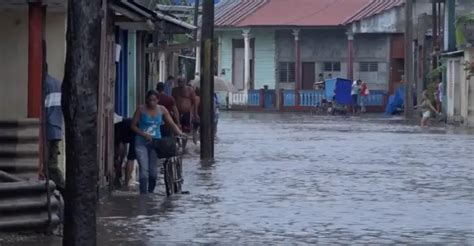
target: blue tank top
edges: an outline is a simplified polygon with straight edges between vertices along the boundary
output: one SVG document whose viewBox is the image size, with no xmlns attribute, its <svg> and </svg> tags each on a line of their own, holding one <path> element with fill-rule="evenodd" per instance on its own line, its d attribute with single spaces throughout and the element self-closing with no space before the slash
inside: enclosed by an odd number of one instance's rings
<svg viewBox="0 0 474 246">
<path fill-rule="evenodd" d="M 141 131 L 152 136 L 153 139 L 160 139 L 161 137 L 160 127 L 162 123 L 162 113 L 159 107 L 157 107 L 158 113 L 157 115 L 153 117 L 147 114 L 146 112 L 142 111 L 141 113 L 139 122 L 138 126 Z M 138 137 L 143 140 L 144 140 L 144 138 L 140 136 L 136 136 Z"/>
</svg>

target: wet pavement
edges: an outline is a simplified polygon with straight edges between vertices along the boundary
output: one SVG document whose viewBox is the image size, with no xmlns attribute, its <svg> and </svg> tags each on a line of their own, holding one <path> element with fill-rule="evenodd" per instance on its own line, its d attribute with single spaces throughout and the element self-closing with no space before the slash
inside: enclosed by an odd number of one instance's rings
<svg viewBox="0 0 474 246">
<path fill-rule="evenodd" d="M 287 244 L 433 244 L 474 245 L 474 135 L 463 130 L 438 127 L 426 129 L 385 118 L 333 117 L 287 114 L 256 114 L 235 112 L 223 114 L 220 121 L 215 163 L 199 163 L 197 154 L 193 153 L 184 160 L 184 189 L 191 193 L 164 199 L 164 187 L 160 186 L 160 195 L 140 196 L 133 193 L 118 192 L 102 202 L 98 224 L 98 245 L 160 245 L 195 244 L 244 245 Z"/>
</svg>

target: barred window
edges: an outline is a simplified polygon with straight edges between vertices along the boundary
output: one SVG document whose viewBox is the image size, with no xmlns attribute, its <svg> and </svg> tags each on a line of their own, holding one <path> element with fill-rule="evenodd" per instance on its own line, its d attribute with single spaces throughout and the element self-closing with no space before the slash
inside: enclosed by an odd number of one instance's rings
<svg viewBox="0 0 474 246">
<path fill-rule="evenodd" d="M 362 72 L 378 72 L 378 63 L 376 62 L 360 62 L 359 65 L 359 71 Z"/>
<path fill-rule="evenodd" d="M 340 72 L 341 70 L 341 63 L 339 62 L 324 62 L 323 65 L 323 71 L 326 72 Z"/>
<path fill-rule="evenodd" d="M 279 82 L 282 83 L 291 83 L 295 82 L 295 63 L 293 62 L 279 62 L 279 68 L 278 66 L 279 74 Z"/>
</svg>

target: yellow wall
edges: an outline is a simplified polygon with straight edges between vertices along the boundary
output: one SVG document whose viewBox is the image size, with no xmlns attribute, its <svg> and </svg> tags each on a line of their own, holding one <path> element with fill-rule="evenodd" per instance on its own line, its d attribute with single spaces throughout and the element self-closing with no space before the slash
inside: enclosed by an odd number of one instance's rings
<svg viewBox="0 0 474 246">
<path fill-rule="evenodd" d="M 27 114 L 27 83 L 28 77 L 27 73 L 28 59 L 28 17 L 27 8 L 15 10 L 0 10 L 0 104 L 0 119 L 9 119 L 26 118 Z M 54 13 L 48 12 L 46 23 L 46 40 L 48 44 L 48 61 L 50 74 L 62 81 L 64 71 L 65 49 L 65 33 L 66 25 L 65 14 L 56 12 Z"/>
</svg>

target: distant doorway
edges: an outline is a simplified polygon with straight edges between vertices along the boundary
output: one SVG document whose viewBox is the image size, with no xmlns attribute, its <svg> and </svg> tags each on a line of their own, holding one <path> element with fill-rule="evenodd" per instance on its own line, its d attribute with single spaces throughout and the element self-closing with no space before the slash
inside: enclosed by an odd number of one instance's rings
<svg viewBox="0 0 474 246">
<path fill-rule="evenodd" d="M 313 89 L 313 85 L 315 81 L 315 63 L 313 62 L 303 62 L 302 65 L 302 89 L 305 90 L 309 90 Z"/>
<path fill-rule="evenodd" d="M 244 85 L 245 77 L 244 79 L 245 63 L 245 58 L 244 39 L 234 39 L 232 43 L 233 47 L 232 70 L 232 83 L 237 90 L 242 90 L 245 88 Z M 250 84 L 248 89 L 253 89 L 254 67 L 254 39 L 252 39 L 250 43 Z"/>
</svg>

